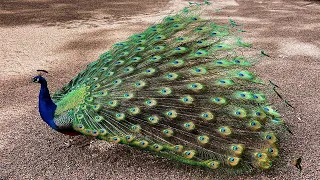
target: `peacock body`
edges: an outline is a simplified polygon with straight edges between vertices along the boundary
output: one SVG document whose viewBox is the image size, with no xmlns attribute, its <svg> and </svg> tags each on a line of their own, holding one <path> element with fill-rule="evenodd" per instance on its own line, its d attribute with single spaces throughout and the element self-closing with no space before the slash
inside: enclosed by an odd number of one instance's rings
<svg viewBox="0 0 320 180">
<path fill-rule="evenodd" d="M 284 131 L 283 124 L 279 113 L 272 107 L 266 97 L 264 90 L 264 82 L 249 70 L 256 61 L 256 57 L 242 55 L 250 46 L 235 36 L 232 26 L 220 25 L 200 17 L 197 10 L 185 9 L 181 13 L 164 18 L 162 22 L 151 26 L 141 33 L 132 35 L 127 41 L 115 44 L 108 52 L 102 54 L 99 59 L 91 63 L 61 90 L 56 92 L 51 100 L 45 79 L 39 75 L 33 80 L 42 84 L 39 99 L 39 110 L 42 118 L 54 129 L 66 134 L 72 134 L 79 133 L 111 142 L 124 144 L 152 152 L 158 155 L 177 160 L 181 162 L 223 171 L 232 171 L 241 173 L 257 169 L 269 169 L 279 155 L 278 142 Z"/>
</svg>

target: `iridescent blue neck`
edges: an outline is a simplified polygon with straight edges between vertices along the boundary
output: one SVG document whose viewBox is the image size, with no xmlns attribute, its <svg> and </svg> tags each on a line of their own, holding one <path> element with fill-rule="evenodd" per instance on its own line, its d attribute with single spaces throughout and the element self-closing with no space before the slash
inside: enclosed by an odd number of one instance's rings
<svg viewBox="0 0 320 180">
<path fill-rule="evenodd" d="M 54 114 L 57 106 L 56 105 L 51 99 L 48 88 L 47 87 L 47 82 L 43 77 L 40 82 L 41 84 L 41 86 L 39 96 L 39 110 L 41 118 L 52 128 L 56 130 L 58 129 L 58 128 L 54 122 Z"/>
</svg>

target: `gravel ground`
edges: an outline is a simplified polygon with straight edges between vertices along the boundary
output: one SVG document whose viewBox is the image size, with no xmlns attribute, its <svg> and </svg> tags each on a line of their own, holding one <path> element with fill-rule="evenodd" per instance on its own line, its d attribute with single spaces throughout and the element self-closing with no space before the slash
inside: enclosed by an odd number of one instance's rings
<svg viewBox="0 0 320 180">
<path fill-rule="evenodd" d="M 49 70 L 48 78 L 51 93 L 60 88 L 100 54 L 105 51 L 114 43 L 125 40 L 129 35 L 139 32 L 168 14 L 178 11 L 188 4 L 187 1 L 178 0 L 164 1 L 140 1 L 136 0 L 106 1 L 99 0 L 93 1 L 14 0 L 1 1 L 0 10 L 0 35 L 1 39 L 0 60 L 0 84 L 1 88 L 0 99 L 0 179 L 220 179 L 214 172 L 154 156 L 123 145 L 112 145 L 104 142 L 83 137 L 73 137 L 70 145 L 69 137 L 50 130 L 40 118 L 37 109 L 38 86 L 30 82 L 37 68 Z M 230 18 L 241 24 L 246 31 L 241 34 L 246 41 L 252 42 L 257 49 L 263 49 L 272 57 L 260 62 L 256 69 L 263 79 L 269 79 L 279 85 L 284 95 L 296 109 L 294 114 L 289 114 L 286 120 L 294 134 L 284 145 L 286 160 L 303 157 L 301 173 L 288 162 L 288 166 L 261 174 L 232 177 L 230 179 L 320 179 L 319 125 L 320 113 L 320 61 L 320 1 L 284 0 L 218 0 L 208 10 L 207 15 L 216 20 L 226 22 Z M 280 111 L 288 111 L 283 106 Z"/>
</svg>

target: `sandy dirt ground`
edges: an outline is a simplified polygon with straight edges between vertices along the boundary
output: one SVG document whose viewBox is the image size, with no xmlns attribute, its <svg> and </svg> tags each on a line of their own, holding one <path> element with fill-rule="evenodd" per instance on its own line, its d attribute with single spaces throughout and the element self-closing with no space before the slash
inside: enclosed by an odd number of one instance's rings
<svg viewBox="0 0 320 180">
<path fill-rule="evenodd" d="M 124 40 L 131 34 L 140 32 L 154 22 L 159 22 L 164 16 L 182 9 L 189 2 L 180 0 L 164 1 L 148 0 L 144 1 L 132 0 L 106 1 L 102 0 L 88 1 L 81 0 L 77 1 L 65 0 L 56 1 L 46 0 L 0 0 L 0 162 L 0 179 L 219 179 L 220 177 L 214 172 L 165 159 L 122 145 L 112 145 L 101 141 L 80 137 L 73 138 L 72 145 L 67 144 L 69 137 L 50 130 L 40 118 L 37 109 L 38 85 L 31 83 L 31 78 L 36 74 L 36 69 L 45 69 L 49 71 L 47 77 L 51 93 L 60 88 L 101 54 L 110 48 L 112 44 Z M 300 174 L 291 164 L 280 170 L 268 171 L 261 174 L 233 177 L 229 179 L 320 179 L 320 120 L 320 5 L 319 1 L 287 0 L 221 0 L 213 2 L 206 14 L 215 20 L 227 22 L 231 18 L 242 25 L 246 31 L 241 35 L 258 49 L 263 49 L 272 57 L 260 62 L 256 69 L 263 79 L 271 80 L 280 86 L 285 96 L 296 109 L 295 114 L 286 120 L 294 134 L 284 146 L 286 159 L 292 159 L 303 156 L 303 170 Z M 287 111 L 284 107 L 281 111 Z"/>
</svg>

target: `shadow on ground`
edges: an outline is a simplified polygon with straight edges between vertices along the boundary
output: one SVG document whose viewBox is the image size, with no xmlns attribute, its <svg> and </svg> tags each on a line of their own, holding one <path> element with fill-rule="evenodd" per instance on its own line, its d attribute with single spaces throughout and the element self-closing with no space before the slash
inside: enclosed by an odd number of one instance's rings
<svg viewBox="0 0 320 180">
<path fill-rule="evenodd" d="M 93 1 L 83 0 L 58 0 L 54 1 L 48 0 L 35 0 L 31 1 L 19 0 L 0 0 L 0 26 L 15 26 L 33 24 L 50 25 L 54 25 L 57 23 L 64 23 L 75 20 L 82 20 L 96 18 L 96 14 L 100 16 L 98 17 L 109 21 L 110 19 L 117 20 L 122 17 L 149 12 L 156 10 L 155 7 L 159 8 L 165 6 L 169 0 L 160 1 L 154 0 L 149 0 L 142 3 L 138 0 L 132 0 L 128 2 L 127 0 L 97 0 Z"/>
</svg>

